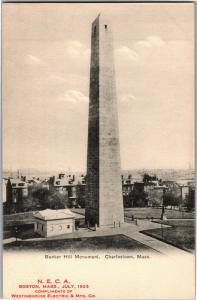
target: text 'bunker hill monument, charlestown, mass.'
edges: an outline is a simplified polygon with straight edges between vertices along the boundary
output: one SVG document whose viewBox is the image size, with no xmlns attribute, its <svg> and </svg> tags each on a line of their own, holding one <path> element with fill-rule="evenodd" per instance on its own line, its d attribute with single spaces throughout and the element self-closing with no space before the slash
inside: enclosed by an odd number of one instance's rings
<svg viewBox="0 0 197 300">
<path fill-rule="evenodd" d="M 96 225 L 101 226 L 120 226 L 124 221 L 123 203 L 121 181 L 120 148 L 119 142 L 118 119 L 116 94 L 115 75 L 113 56 L 113 46 L 112 29 L 110 23 L 104 19 L 102 15 L 99 15 L 92 24 L 91 45 L 90 87 L 90 93 L 88 135 L 87 175 L 86 206 L 85 215 L 86 223 L 92 226 Z"/>
</svg>

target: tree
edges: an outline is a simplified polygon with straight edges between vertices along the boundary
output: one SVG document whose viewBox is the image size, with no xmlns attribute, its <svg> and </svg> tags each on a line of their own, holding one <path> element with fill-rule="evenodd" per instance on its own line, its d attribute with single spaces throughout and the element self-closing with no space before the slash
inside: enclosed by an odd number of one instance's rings
<svg viewBox="0 0 197 300">
<path fill-rule="evenodd" d="M 86 196 L 85 192 L 86 186 L 83 184 L 78 183 L 76 192 L 77 194 L 77 203 L 81 208 L 85 208 L 85 194 Z"/>
<path fill-rule="evenodd" d="M 151 176 L 147 173 L 145 173 L 143 177 L 143 182 L 146 183 L 151 182 L 149 181 L 154 181 L 158 180 L 158 177 L 155 175 Z"/>
<path fill-rule="evenodd" d="M 49 190 L 45 188 L 43 188 L 42 184 L 35 184 L 29 187 L 29 195 L 27 199 L 25 201 L 23 205 L 23 211 L 30 211 L 48 209 L 46 208 L 53 209 L 63 209 L 67 207 L 68 207 L 68 195 L 66 194 L 62 194 L 55 190 Z"/>
<path fill-rule="evenodd" d="M 44 204 L 45 207 L 43 208 L 56 209 L 63 209 L 68 207 L 68 196 L 63 194 L 61 194 L 57 191 L 48 196 Z"/>
<path fill-rule="evenodd" d="M 190 210 L 191 210 L 195 208 L 195 189 L 193 188 L 189 188 L 189 194 L 186 195 L 185 200 L 185 205 L 189 211 Z"/>
<path fill-rule="evenodd" d="M 130 207 L 144 207 L 148 206 L 148 202 L 147 193 L 143 192 L 145 191 L 139 191 L 141 190 L 134 189 L 130 195 Z"/>
<path fill-rule="evenodd" d="M 123 195 L 123 202 L 124 208 L 134 207 L 133 206 L 133 199 L 132 199 L 130 194 L 128 195 Z"/>
<path fill-rule="evenodd" d="M 163 197 L 164 205 L 165 206 L 178 206 L 180 202 L 181 198 L 180 200 L 180 197 L 176 197 L 173 193 L 169 191 L 170 192 L 166 192 Z"/>
</svg>

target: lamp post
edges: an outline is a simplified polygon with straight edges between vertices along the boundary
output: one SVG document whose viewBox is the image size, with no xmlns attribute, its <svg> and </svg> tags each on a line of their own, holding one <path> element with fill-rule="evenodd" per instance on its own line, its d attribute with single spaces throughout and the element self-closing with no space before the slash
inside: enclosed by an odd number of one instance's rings
<svg viewBox="0 0 197 300">
<path fill-rule="evenodd" d="M 164 199 L 166 191 L 167 189 L 168 191 L 168 187 L 167 187 L 163 185 L 164 186 L 157 186 L 153 188 L 156 190 L 161 190 L 163 191 L 162 198 L 162 209 L 161 216 L 161 220 L 165 220 L 167 219 L 165 215 L 165 212 Z"/>
<path fill-rule="evenodd" d="M 16 226 L 14 227 L 15 233 L 16 242 L 17 242 L 18 234 L 18 226 Z"/>
<path fill-rule="evenodd" d="M 181 198 L 179 204 L 179 211 L 182 212 L 182 219 L 183 217 L 183 212 L 184 214 L 183 207 L 183 188 L 185 188 L 189 186 L 182 184 L 184 185 L 180 185 L 181 193 Z"/>
</svg>

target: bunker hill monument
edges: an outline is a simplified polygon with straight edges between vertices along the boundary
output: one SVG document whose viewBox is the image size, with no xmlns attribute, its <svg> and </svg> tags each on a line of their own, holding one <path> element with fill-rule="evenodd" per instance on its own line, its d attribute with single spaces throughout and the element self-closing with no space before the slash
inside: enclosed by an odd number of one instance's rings
<svg viewBox="0 0 197 300">
<path fill-rule="evenodd" d="M 121 179 L 120 153 L 117 108 L 114 64 L 113 59 L 113 46 L 112 29 L 110 23 L 103 18 L 100 14 L 92 24 L 91 43 L 90 87 L 89 98 L 90 98 L 89 107 L 88 142 L 87 167 L 87 178 L 86 201 L 85 218 L 87 223 L 91 225 L 106 226 L 120 226 L 124 221 L 122 190 Z"/>
</svg>

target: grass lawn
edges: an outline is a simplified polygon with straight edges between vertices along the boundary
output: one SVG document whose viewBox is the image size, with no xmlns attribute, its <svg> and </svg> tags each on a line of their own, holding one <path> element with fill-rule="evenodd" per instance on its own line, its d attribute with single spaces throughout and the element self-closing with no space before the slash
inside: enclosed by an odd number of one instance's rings
<svg viewBox="0 0 197 300">
<path fill-rule="evenodd" d="M 4 245 L 4 250 L 43 250 L 52 251 L 56 250 L 60 251 L 71 250 L 89 250 L 93 251 L 104 250 L 130 250 L 138 252 L 143 251 L 151 251 L 155 252 L 156 251 L 143 244 L 133 239 L 127 237 L 123 235 L 119 234 L 119 235 L 106 236 L 98 237 L 83 238 L 55 240 L 36 241 L 26 242 L 25 241 L 21 242 L 19 241 Z"/>
<path fill-rule="evenodd" d="M 34 231 L 34 225 L 32 224 L 24 224 L 22 225 L 18 225 L 17 228 L 17 237 L 21 239 L 27 239 L 39 237 L 41 236 L 35 232 Z M 10 226 L 8 227 L 4 227 L 3 238 L 6 239 L 14 237 L 16 237 L 16 231 L 14 226 Z"/>
<path fill-rule="evenodd" d="M 130 217 L 134 216 L 135 218 L 142 219 L 154 217 L 152 218 L 156 219 L 160 219 L 161 215 L 161 208 L 157 208 L 148 207 L 144 208 L 127 208 L 124 210 L 125 216 L 126 217 Z M 187 211 L 181 212 L 177 210 L 165 209 L 165 213 L 168 219 L 177 219 L 181 218 L 186 219 L 194 219 L 195 217 L 195 212 L 185 212 Z"/>
<path fill-rule="evenodd" d="M 33 213 L 36 213 L 32 211 L 29 212 L 17 213 L 16 214 L 4 215 L 3 219 L 5 228 L 6 227 L 9 226 L 11 226 L 26 224 L 33 224 Z"/>
<path fill-rule="evenodd" d="M 195 248 L 195 220 L 167 220 L 165 221 L 159 221 L 160 225 L 161 223 L 161 228 L 142 231 L 142 233 L 143 233 L 158 239 L 173 245 L 184 250 L 191 252 L 193 252 Z M 164 224 L 172 226 L 173 227 L 166 228 L 162 228 L 162 224 Z"/>
<path fill-rule="evenodd" d="M 125 217 L 129 217 L 130 219 L 133 215 L 135 217 L 133 218 L 144 219 L 153 217 L 155 219 L 160 219 L 161 215 L 161 208 L 146 207 L 142 208 L 138 207 L 139 208 L 126 208 L 124 209 L 124 213 Z M 195 212 L 189 212 L 183 211 L 185 212 L 180 212 L 179 210 L 169 209 L 165 209 L 165 213 L 168 219 L 177 219 L 181 218 L 186 219 L 194 219 L 195 217 Z M 72 212 L 83 214 L 81 215 L 85 215 L 85 209 L 81 209 L 75 208 L 70 210 L 74 211 Z"/>
<path fill-rule="evenodd" d="M 136 218 L 140 219 L 144 219 L 153 217 L 155 219 L 160 219 L 161 215 L 161 208 L 157 208 L 147 207 L 145 208 L 128 208 L 124 209 L 124 211 L 125 217 L 129 217 L 130 219 L 133 215 Z M 5 227 L 18 225 L 27 224 L 33 224 L 34 222 L 33 212 L 23 212 L 25 213 L 20 213 L 8 215 L 4 215 L 3 222 L 4 220 L 4 225 Z M 177 210 L 166 209 L 165 212 L 166 214 L 168 219 L 175 219 L 179 218 L 190 219 L 195 218 L 195 213 L 193 212 L 180 212 Z M 83 215 L 85 215 L 85 209 L 77 209 L 77 208 L 70 209 L 74 212 Z"/>
</svg>

